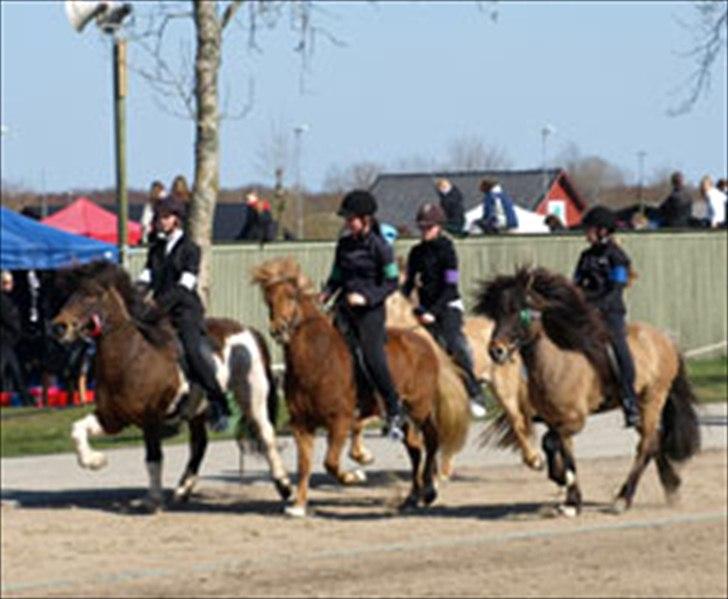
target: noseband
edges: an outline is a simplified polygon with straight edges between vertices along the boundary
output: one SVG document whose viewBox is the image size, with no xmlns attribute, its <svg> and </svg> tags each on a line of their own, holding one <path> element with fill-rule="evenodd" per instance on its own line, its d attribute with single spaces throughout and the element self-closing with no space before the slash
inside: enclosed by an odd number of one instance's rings
<svg viewBox="0 0 728 599">
<path fill-rule="evenodd" d="M 516 351 L 530 347 L 537 339 L 540 333 L 525 335 L 520 334 L 514 338 L 512 342 L 504 344 L 506 348 L 506 358 L 510 359 Z M 519 311 L 518 315 L 519 329 L 527 333 L 530 332 L 530 328 L 534 321 L 539 320 L 541 316 L 541 312 L 528 308 L 526 308 Z"/>
</svg>

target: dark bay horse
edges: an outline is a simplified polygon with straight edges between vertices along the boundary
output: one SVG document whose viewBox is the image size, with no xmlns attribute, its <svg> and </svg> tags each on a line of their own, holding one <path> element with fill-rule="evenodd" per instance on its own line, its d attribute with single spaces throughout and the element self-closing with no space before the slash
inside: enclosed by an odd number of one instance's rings
<svg viewBox="0 0 728 599">
<path fill-rule="evenodd" d="M 253 280 L 260 285 L 269 311 L 271 333 L 285 347 L 285 391 L 298 453 L 298 488 L 294 504 L 286 508 L 287 515 L 305 517 L 314 438 L 317 427 L 324 427 L 328 434 L 328 448 L 324 463 L 326 470 L 344 484 L 357 482 L 357 476 L 341 469 L 339 460 L 346 438 L 360 426 L 360 420 L 378 412 L 378 404 L 372 396 L 362 402 L 357 420 L 357 393 L 352 355 L 343 336 L 319 307 L 309 281 L 302 274 L 299 266 L 291 257 L 267 260 L 253 270 Z M 414 333 L 398 329 L 387 329 L 386 353 L 393 379 L 408 414 L 405 443 L 412 464 L 412 488 L 401 508 L 432 504 L 436 497 L 435 479 L 438 446 L 451 455 L 463 447 L 470 419 L 467 393 L 450 360 L 440 360 L 427 341 Z M 424 441 L 424 466 L 422 462 L 422 437 Z"/>
<path fill-rule="evenodd" d="M 190 409 L 183 416 L 190 429 L 190 458 L 174 493 L 174 500 L 181 501 L 189 497 L 197 481 L 197 474 L 206 449 L 205 406 L 201 391 L 196 385 L 190 387 L 180 366 L 178 339 L 168 320 L 155 307 L 144 302 L 123 269 L 109 262 L 97 262 L 63 272 L 70 295 L 53 322 L 55 333 L 62 342 L 70 342 L 82 336 L 94 338 L 97 346 L 95 369 L 96 389 L 94 412 L 73 423 L 72 434 L 79 463 L 84 468 L 97 469 L 106 465 L 106 456 L 89 446 L 89 436 L 115 435 L 130 424 L 143 430 L 150 486 L 145 505 L 152 511 L 162 505 L 162 468 L 161 433 L 169 414 L 184 395 L 191 392 Z M 291 494 L 291 486 L 277 449 L 274 429 L 269 417 L 277 402 L 270 366 L 270 356 L 264 340 L 259 333 L 232 320 L 209 318 L 206 322 L 208 335 L 215 346 L 212 358 L 222 388 L 232 392 L 242 411 L 252 423 L 266 454 L 276 488 L 284 500 Z"/>
<path fill-rule="evenodd" d="M 577 482 L 572 437 L 582 429 L 589 414 L 619 406 L 619 390 L 610 363 L 607 331 L 598 312 L 586 302 L 580 289 L 565 277 L 542 268 L 531 269 L 521 268 L 512 276 L 499 276 L 482 284 L 475 310 L 496 321 L 488 351 L 496 362 L 503 362 L 519 351 L 528 372 L 530 402 L 549 428 L 542 441 L 547 457 L 549 477 L 561 486 L 566 486 L 566 501 L 559 509 L 566 515 L 575 515 L 582 509 L 581 493 Z M 685 370 L 682 355 L 665 333 L 645 323 L 631 323 L 628 327 L 628 344 L 634 359 L 636 371 L 635 385 L 641 417 L 637 455 L 627 478 L 614 502 L 613 509 L 618 512 L 630 507 L 641 475 L 651 459 L 655 458 L 660 480 L 669 501 L 674 496 L 682 482 L 672 463 L 686 460 L 700 449 L 700 437 L 694 397 Z"/>
</svg>

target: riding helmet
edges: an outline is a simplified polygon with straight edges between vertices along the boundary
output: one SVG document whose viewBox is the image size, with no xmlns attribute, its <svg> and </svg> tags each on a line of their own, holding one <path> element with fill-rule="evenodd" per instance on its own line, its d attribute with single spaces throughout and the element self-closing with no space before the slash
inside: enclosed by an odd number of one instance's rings
<svg viewBox="0 0 728 599">
<path fill-rule="evenodd" d="M 611 232 L 615 230 L 616 226 L 616 219 L 614 213 L 606 207 L 598 205 L 590 209 L 583 217 L 581 221 L 582 227 L 590 227 L 605 228 Z"/>
<path fill-rule="evenodd" d="M 443 210 L 438 204 L 432 203 L 424 203 L 418 210 L 416 217 L 417 226 L 427 226 L 440 225 L 444 223 L 446 219 L 446 216 Z"/>
<path fill-rule="evenodd" d="M 346 194 L 337 213 L 340 216 L 347 218 L 353 216 L 369 216 L 376 213 L 378 206 L 375 198 L 370 192 L 363 190 L 354 190 Z"/>
</svg>

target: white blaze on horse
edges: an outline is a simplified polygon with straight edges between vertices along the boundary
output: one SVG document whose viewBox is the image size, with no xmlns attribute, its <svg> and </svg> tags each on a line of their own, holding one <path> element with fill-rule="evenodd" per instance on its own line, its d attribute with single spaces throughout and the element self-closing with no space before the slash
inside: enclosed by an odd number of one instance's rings
<svg viewBox="0 0 728 599">
<path fill-rule="evenodd" d="M 145 502 L 150 509 L 155 510 L 163 504 L 161 437 L 177 404 L 188 392 L 191 400 L 184 402 L 181 417 L 188 422 L 190 434 L 190 458 L 174 492 L 174 500 L 187 501 L 194 488 L 207 443 L 205 420 L 206 403 L 198 386 L 188 384 L 179 362 L 180 349 L 176 334 L 166 318 L 153 307 L 143 301 L 124 270 L 110 262 L 97 262 L 60 273 L 70 295 L 53 321 L 53 330 L 61 342 L 71 342 L 82 336 L 93 336 L 97 346 L 95 368 L 96 387 L 94 412 L 73 423 L 72 434 L 79 463 L 84 468 L 97 469 L 106 465 L 106 457 L 89 445 L 89 437 L 116 434 L 131 424 L 141 428 L 144 434 L 150 488 Z M 216 374 L 223 389 L 232 392 L 241 409 L 251 423 L 265 451 L 273 481 L 280 495 L 285 499 L 291 494 L 291 486 L 276 445 L 275 431 L 270 416 L 275 413 L 277 396 L 271 370 L 269 351 L 262 336 L 256 331 L 230 319 L 209 318 L 205 322 L 212 347 L 210 358 L 215 364 Z"/>
</svg>

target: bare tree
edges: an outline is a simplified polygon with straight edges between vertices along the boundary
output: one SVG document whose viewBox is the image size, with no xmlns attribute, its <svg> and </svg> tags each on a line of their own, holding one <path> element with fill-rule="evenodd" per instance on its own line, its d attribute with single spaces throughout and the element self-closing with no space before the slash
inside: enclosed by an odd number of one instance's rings
<svg viewBox="0 0 728 599">
<path fill-rule="evenodd" d="M 625 185 L 625 174 L 619 167 L 603 158 L 594 155 L 584 156 L 576 145 L 572 143 L 557 156 L 557 162 L 562 165 L 580 193 L 588 203 L 592 204 L 598 202 L 602 192 L 606 189 Z"/>
<path fill-rule="evenodd" d="M 694 38 L 693 46 L 681 55 L 693 61 L 693 69 L 688 77 L 672 93 L 683 97 L 676 106 L 668 110 L 668 115 L 675 116 L 687 113 L 691 110 L 700 97 L 710 89 L 713 67 L 721 54 L 726 54 L 726 32 L 728 28 L 728 5 L 725 1 L 703 0 L 694 3 L 693 19 L 689 22 L 680 23 Z"/>
<path fill-rule="evenodd" d="M 448 158 L 444 164 L 443 168 L 454 170 L 477 170 L 507 168 L 513 165 L 503 148 L 492 146 L 488 146 L 479 138 L 472 136 L 464 136 L 451 141 L 448 147 Z"/>
<path fill-rule="evenodd" d="M 347 190 L 356 188 L 361 189 L 367 189 L 373 184 L 377 177 L 385 168 L 383 165 L 372 161 L 363 161 L 344 168 L 334 165 L 329 168 L 325 177 L 324 184 L 324 189 L 329 192 L 336 193 L 341 193 Z"/>
</svg>

